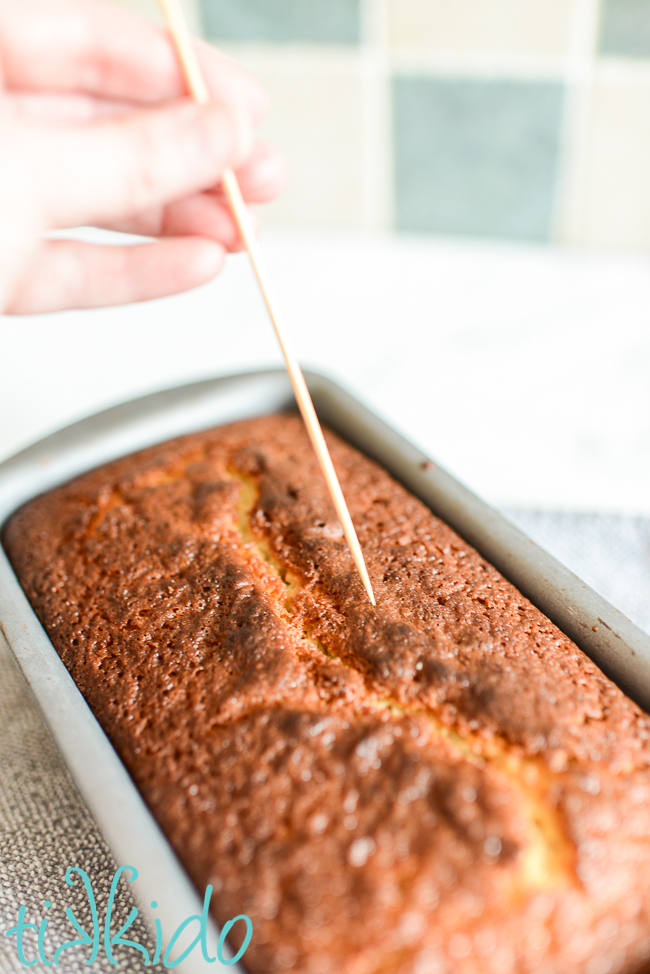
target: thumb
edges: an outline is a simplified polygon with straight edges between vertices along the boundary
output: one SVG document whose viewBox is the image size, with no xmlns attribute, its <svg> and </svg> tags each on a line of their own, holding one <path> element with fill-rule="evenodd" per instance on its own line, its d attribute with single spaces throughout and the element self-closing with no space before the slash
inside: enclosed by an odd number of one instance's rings
<svg viewBox="0 0 650 974">
<path fill-rule="evenodd" d="M 239 166 L 250 154 L 253 144 L 252 126 L 246 115 L 230 107 L 214 103 L 204 106 L 184 100 L 173 104 L 79 127 L 39 129 L 38 138 L 41 145 L 29 168 L 34 185 L 29 189 L 35 195 L 43 226 L 48 229 L 112 220 L 136 214 L 214 186 L 227 166 Z"/>
</svg>

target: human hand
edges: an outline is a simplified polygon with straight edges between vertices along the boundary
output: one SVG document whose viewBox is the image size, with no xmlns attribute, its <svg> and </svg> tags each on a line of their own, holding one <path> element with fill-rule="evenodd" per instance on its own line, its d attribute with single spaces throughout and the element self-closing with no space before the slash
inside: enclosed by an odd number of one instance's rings
<svg viewBox="0 0 650 974">
<path fill-rule="evenodd" d="M 201 107 L 188 98 L 172 42 L 164 32 L 126 11 L 90 0 L 0 0 L 0 243 L 0 311 L 19 314 L 126 303 L 154 298 L 191 288 L 212 279 L 221 268 L 227 251 L 239 248 L 238 232 L 217 182 L 225 166 L 235 167 L 244 197 L 248 203 L 268 201 L 280 192 L 285 174 L 283 158 L 276 150 L 255 140 L 253 132 L 264 116 L 267 101 L 263 90 L 238 66 L 207 44 L 199 43 L 199 56 L 214 103 Z M 156 242 L 123 246 L 100 246 L 77 241 L 43 239 L 46 232 L 86 224 L 155 237 Z"/>
</svg>

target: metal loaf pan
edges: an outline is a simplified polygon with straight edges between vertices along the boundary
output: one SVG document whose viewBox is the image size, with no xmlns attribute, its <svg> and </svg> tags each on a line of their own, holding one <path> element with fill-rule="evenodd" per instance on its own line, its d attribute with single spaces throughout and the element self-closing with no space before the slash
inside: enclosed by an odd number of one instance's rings
<svg viewBox="0 0 650 974">
<path fill-rule="evenodd" d="M 333 382 L 308 372 L 306 378 L 320 418 L 343 438 L 380 463 L 473 546 L 567 634 L 631 697 L 650 712 L 650 637 L 512 525 Z M 201 912 L 202 901 L 58 656 L 25 597 L 4 552 L 0 546 L 0 627 L 81 791 L 120 864 L 134 864 L 141 873 L 134 892 L 143 906 L 156 898 L 163 929 L 171 933 L 186 916 Z M 0 465 L 0 524 L 31 498 L 90 469 L 144 447 L 187 433 L 250 417 L 296 408 L 286 372 L 277 370 L 222 377 L 150 395 L 95 415 L 52 435 Z M 196 949 L 179 969 L 190 974 L 211 970 Z M 214 956 L 218 930 L 213 924 L 210 931 L 211 952 Z M 229 970 L 244 972 L 239 964 Z"/>
</svg>

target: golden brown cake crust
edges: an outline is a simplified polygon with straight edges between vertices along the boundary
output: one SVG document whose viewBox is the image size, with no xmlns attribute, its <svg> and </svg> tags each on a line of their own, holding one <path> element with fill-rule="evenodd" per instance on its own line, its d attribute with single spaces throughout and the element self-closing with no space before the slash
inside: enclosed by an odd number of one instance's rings
<svg viewBox="0 0 650 974">
<path fill-rule="evenodd" d="M 327 437 L 363 548 L 379 606 L 373 610 L 365 596 L 299 418 L 283 415 L 250 420 L 176 440 L 109 464 L 27 504 L 8 524 L 3 540 L 20 579 L 54 644 L 200 890 L 212 882 L 216 917 L 222 922 L 241 912 L 250 915 L 255 931 L 244 961 L 252 974 L 524 974 L 640 974 L 650 962 L 650 721 L 560 631 L 461 539 L 376 465 L 329 433 Z"/>
</svg>

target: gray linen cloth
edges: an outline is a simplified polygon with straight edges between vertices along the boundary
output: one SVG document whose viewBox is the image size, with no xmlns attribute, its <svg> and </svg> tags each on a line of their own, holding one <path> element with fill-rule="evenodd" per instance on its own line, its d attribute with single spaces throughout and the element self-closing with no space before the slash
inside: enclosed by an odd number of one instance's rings
<svg viewBox="0 0 650 974">
<path fill-rule="evenodd" d="M 650 519 L 638 517 L 626 517 L 611 515 L 564 513 L 516 509 L 507 509 L 504 514 L 535 541 L 641 628 L 650 634 Z"/>
<path fill-rule="evenodd" d="M 52 958 L 55 947 L 78 936 L 65 916 L 64 907 L 70 906 L 84 929 L 91 928 L 88 902 L 80 882 L 72 889 L 64 883 L 64 873 L 70 865 L 82 866 L 91 878 L 101 921 L 116 864 L 75 786 L 7 648 L 0 637 L 0 972 L 25 971 L 16 953 L 16 938 L 4 937 L 5 931 L 15 925 L 20 904 L 27 905 L 26 919 L 38 923 L 47 912 L 49 923 L 44 941 L 46 957 Z M 650 632 L 650 519 L 519 510 L 506 511 L 510 519 L 646 631 Z M 108 972 L 116 970 L 101 950 L 91 966 L 84 965 L 90 948 L 81 946 L 62 954 L 60 969 L 73 974 L 84 971 Z M 114 948 L 118 971 L 128 974 L 144 970 L 142 955 L 130 947 Z M 125 936 L 144 945 L 153 957 L 155 940 L 139 916 Z M 116 931 L 134 906 L 125 882 L 116 901 Z M 25 954 L 29 960 L 36 956 L 36 934 L 30 930 L 25 939 Z M 38 971 L 47 969 L 39 962 L 31 969 Z M 46 898 L 52 903 L 51 909 L 43 910 Z M 161 963 L 147 970 L 163 971 Z"/>
</svg>

